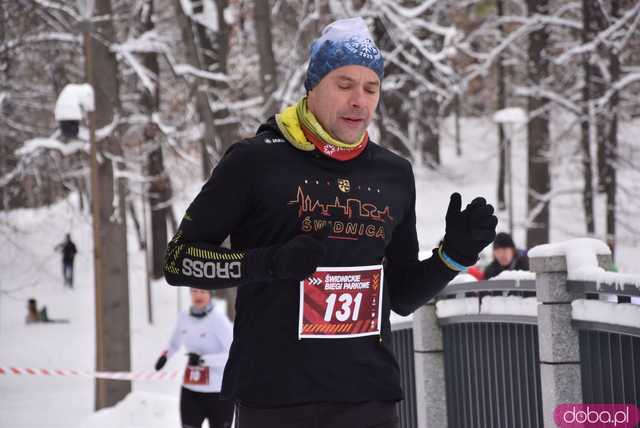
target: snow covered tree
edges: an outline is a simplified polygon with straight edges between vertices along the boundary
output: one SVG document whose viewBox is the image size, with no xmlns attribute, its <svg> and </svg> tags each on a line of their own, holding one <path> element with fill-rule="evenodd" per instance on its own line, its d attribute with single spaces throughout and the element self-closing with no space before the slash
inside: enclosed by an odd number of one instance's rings
<svg viewBox="0 0 640 428">
<path fill-rule="evenodd" d="M 35 207 L 52 203 L 70 191 L 78 188 L 78 163 L 74 162 L 67 163 L 60 151 L 39 149 L 16 154 L 26 141 L 33 141 L 29 145 L 35 148 L 34 139 L 51 136 L 55 126 L 51 107 L 67 79 L 73 79 L 75 73 L 80 74 L 81 68 L 72 69 L 70 73 L 58 73 L 60 65 L 65 61 L 72 66 L 79 63 L 73 59 L 73 51 L 80 46 L 81 38 L 71 33 L 68 16 L 63 13 L 50 13 L 37 3 L 13 2 L 2 0 L 0 7 L 0 80 L 0 143 L 2 154 L 0 162 L 0 187 L 2 191 L 2 206 L 6 208 L 23 207 Z"/>
<path fill-rule="evenodd" d="M 456 52 L 459 33 L 449 22 L 447 10 L 453 3 L 447 1 L 422 3 L 413 1 L 391 2 L 380 0 L 366 3 L 358 10 L 352 10 L 345 6 L 348 16 L 355 13 L 374 18 L 373 31 L 385 59 L 385 79 L 382 88 L 378 125 L 382 144 L 421 164 L 436 167 L 440 162 L 439 139 L 439 125 L 440 119 L 459 93 L 460 77 L 451 60 Z"/>
</svg>

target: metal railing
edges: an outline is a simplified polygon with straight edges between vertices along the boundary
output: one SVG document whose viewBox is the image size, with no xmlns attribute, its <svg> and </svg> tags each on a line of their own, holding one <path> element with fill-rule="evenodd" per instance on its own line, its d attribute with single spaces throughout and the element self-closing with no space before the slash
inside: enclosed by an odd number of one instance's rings
<svg viewBox="0 0 640 428">
<path fill-rule="evenodd" d="M 640 404 L 640 332 L 636 329 L 633 335 L 602 331 L 598 324 L 584 323 L 579 323 L 580 333 L 580 350 L 583 400 L 588 403 L 629 403 Z"/>
<path fill-rule="evenodd" d="M 579 339 L 583 401 L 590 403 L 631 403 L 640 404 L 640 326 L 636 327 L 599 322 L 576 320 L 572 320 L 572 326 L 579 331 Z M 628 303 L 631 298 L 640 296 L 640 290 L 629 284 L 618 286 L 611 284 L 598 284 L 594 282 L 576 281 L 567 281 L 567 288 L 579 296 L 590 299 L 599 299 L 604 296 L 615 296 L 618 303 Z"/>
<path fill-rule="evenodd" d="M 517 315 L 480 314 L 455 316 L 438 320 L 442 330 L 447 408 L 447 424 L 448 428 L 485 427 L 542 427 L 542 418 L 537 321 L 536 317 Z M 438 298 L 443 299 L 454 297 L 479 297 L 509 294 L 513 295 L 530 296 L 535 293 L 535 281 L 483 281 L 448 286 Z"/>
<path fill-rule="evenodd" d="M 636 319 L 638 306 L 630 306 L 631 298 L 640 296 L 640 289 L 634 284 L 606 284 L 568 280 L 566 256 L 531 257 L 531 266 L 536 275 L 536 280 L 496 280 L 466 283 L 450 284 L 437 297 L 414 314 L 414 356 L 416 363 L 416 380 L 418 425 L 422 428 L 555 427 L 554 413 L 558 405 L 566 403 L 603 403 L 640 405 L 640 327 L 621 317 L 616 306 L 595 312 L 609 314 L 597 322 L 584 320 L 593 318 L 588 299 L 615 301 L 606 305 L 627 305 L 623 308 Z M 597 255 L 598 264 L 604 268 L 611 264 L 610 255 Z M 535 299 L 500 299 L 493 296 L 508 296 L 535 297 Z M 612 281 L 628 278 L 607 273 L 604 277 Z"/>
</svg>

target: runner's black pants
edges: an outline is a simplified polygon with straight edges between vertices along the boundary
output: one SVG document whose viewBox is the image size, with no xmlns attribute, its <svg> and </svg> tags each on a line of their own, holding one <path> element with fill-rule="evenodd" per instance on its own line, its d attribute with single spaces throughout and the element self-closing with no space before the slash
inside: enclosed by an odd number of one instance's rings
<svg viewBox="0 0 640 428">
<path fill-rule="evenodd" d="M 234 407 L 232 401 L 221 400 L 218 393 L 213 393 L 195 392 L 182 387 L 180 401 L 180 411 L 182 428 L 201 428 L 203 421 L 208 418 L 209 428 L 230 428 L 232 423 Z"/>
<path fill-rule="evenodd" d="M 73 279 L 74 261 L 72 260 L 63 260 L 63 275 L 64 281 L 66 286 L 73 287 Z"/>
</svg>

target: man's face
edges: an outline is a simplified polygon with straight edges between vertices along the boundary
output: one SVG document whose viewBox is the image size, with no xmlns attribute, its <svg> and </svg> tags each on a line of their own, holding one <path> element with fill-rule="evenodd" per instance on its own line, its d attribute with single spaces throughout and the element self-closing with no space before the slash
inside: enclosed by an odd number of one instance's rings
<svg viewBox="0 0 640 428">
<path fill-rule="evenodd" d="M 357 65 L 348 65 L 333 70 L 324 77 L 308 94 L 308 107 L 323 127 L 331 136 L 340 141 L 351 144 L 357 142 L 363 134 L 372 118 L 378 103 L 380 95 L 380 81 L 376 73 L 369 68 Z"/>
<path fill-rule="evenodd" d="M 508 266 L 512 261 L 515 255 L 515 250 L 512 248 L 496 248 L 493 250 L 495 258 L 501 266 Z"/>
</svg>

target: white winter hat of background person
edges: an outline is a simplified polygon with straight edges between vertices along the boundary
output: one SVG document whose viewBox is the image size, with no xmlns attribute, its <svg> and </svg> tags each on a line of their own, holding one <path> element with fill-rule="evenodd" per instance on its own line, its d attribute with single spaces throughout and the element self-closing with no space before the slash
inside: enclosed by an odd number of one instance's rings
<svg viewBox="0 0 640 428">
<path fill-rule="evenodd" d="M 333 70 L 343 66 L 352 65 L 359 65 L 369 68 L 375 72 L 382 81 L 384 74 L 384 62 L 380 51 L 375 44 L 364 19 L 360 17 L 342 19 L 335 21 L 324 28 L 321 36 L 312 43 L 306 80 L 304 84 L 307 91 L 312 90 L 322 79 L 326 75 Z"/>
</svg>

